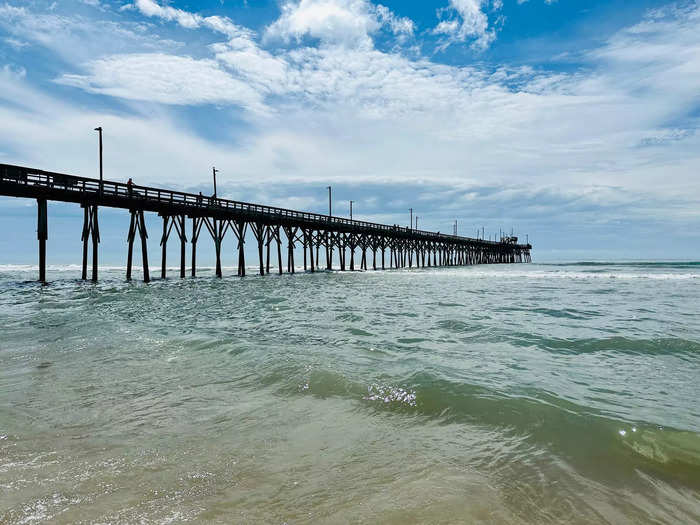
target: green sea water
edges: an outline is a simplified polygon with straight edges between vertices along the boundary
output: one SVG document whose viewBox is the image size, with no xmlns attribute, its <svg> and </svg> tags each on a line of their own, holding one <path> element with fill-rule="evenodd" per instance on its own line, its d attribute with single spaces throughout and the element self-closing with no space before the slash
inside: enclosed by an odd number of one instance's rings
<svg viewBox="0 0 700 525">
<path fill-rule="evenodd" d="M 698 523 L 700 517 L 700 263 L 580 263 L 513 265 L 375 272 L 348 272 L 215 278 L 207 269 L 196 279 L 125 283 L 122 269 L 104 269 L 99 285 L 79 282 L 77 268 L 50 268 L 50 286 L 37 286 L 33 267 L 0 267 L 0 523 L 490 523 Z"/>
</svg>

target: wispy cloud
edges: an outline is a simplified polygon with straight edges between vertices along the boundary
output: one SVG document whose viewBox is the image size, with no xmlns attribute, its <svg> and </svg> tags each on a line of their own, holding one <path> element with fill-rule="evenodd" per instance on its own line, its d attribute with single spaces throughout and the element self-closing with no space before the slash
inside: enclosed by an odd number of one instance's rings
<svg viewBox="0 0 700 525">
<path fill-rule="evenodd" d="M 489 0 L 449 0 L 448 6 L 437 11 L 443 18 L 433 30 L 434 34 L 444 35 L 441 45 L 442 49 L 456 42 L 466 42 L 471 40 L 472 46 L 478 49 L 483 49 L 489 46 L 495 38 L 495 30 L 489 26 L 489 20 L 485 10 L 488 5 Z M 492 3 L 497 10 L 502 6 L 502 2 L 498 1 Z"/>
</svg>

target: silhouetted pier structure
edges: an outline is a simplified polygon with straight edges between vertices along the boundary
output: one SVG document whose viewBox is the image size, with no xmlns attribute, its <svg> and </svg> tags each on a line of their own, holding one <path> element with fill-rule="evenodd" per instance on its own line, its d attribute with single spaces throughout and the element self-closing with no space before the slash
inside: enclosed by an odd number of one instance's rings
<svg viewBox="0 0 700 525">
<path fill-rule="evenodd" d="M 276 245 L 278 272 L 283 274 L 283 241 L 286 241 L 286 266 L 289 273 L 295 273 L 294 250 L 299 244 L 303 249 L 304 269 L 312 272 L 322 269 L 332 269 L 336 249 L 340 270 L 356 270 L 356 254 L 359 250 L 359 268 L 366 271 L 370 254 L 372 269 L 448 266 L 530 262 L 531 244 L 518 244 L 515 237 L 504 238 L 499 242 L 374 223 L 169 190 L 77 176 L 12 165 L 0 164 L 0 195 L 37 199 L 38 206 L 39 281 L 46 282 L 46 241 L 48 237 L 47 201 L 74 202 L 84 209 L 82 278 L 87 280 L 90 243 L 92 250 L 91 280 L 98 281 L 98 245 L 100 241 L 98 211 L 100 206 L 125 209 L 131 213 L 127 238 L 128 244 L 126 278 L 131 280 L 134 242 L 138 236 L 141 245 L 144 281 L 150 281 L 145 212 L 153 212 L 162 217 L 163 225 L 160 243 L 162 247 L 161 277 L 166 278 L 166 246 L 172 233 L 180 241 L 180 278 L 186 277 L 186 243 L 191 243 L 191 276 L 196 276 L 196 251 L 201 232 L 206 230 L 213 240 L 216 259 L 216 276 L 222 277 L 221 252 L 223 238 L 230 232 L 237 239 L 238 275 L 245 276 L 245 248 L 246 232 L 250 229 L 257 243 L 260 275 L 269 274 L 271 265 L 271 245 Z M 192 222 L 187 239 L 187 218 Z"/>
</svg>

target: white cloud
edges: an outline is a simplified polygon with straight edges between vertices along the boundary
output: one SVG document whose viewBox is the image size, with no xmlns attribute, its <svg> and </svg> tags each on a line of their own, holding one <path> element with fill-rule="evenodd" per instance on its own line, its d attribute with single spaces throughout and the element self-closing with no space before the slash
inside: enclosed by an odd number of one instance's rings
<svg viewBox="0 0 700 525">
<path fill-rule="evenodd" d="M 293 39 L 298 41 L 307 36 L 318 39 L 324 43 L 371 48 L 373 44 L 371 36 L 383 26 L 387 26 L 395 35 L 411 35 L 415 29 L 411 19 L 398 17 L 385 6 L 373 4 L 366 0 L 294 0 L 283 3 L 281 16 L 266 29 L 266 38 L 278 38 L 288 42 Z"/>
<path fill-rule="evenodd" d="M 207 103 L 220 104 L 224 103 L 235 104 L 256 112 L 265 110 L 261 98 L 250 86 L 232 77 L 220 68 L 216 61 L 207 59 L 199 60 L 188 57 L 152 53 L 142 54 L 116 55 L 90 62 L 88 75 L 67 74 L 57 79 L 58 83 L 78 87 L 92 93 L 97 93 L 132 100 L 143 100 L 160 103 L 182 105 Z"/>
<path fill-rule="evenodd" d="M 218 43 L 210 46 L 216 59 L 231 72 L 246 82 L 252 87 L 263 93 L 283 93 L 287 91 L 289 78 L 289 69 L 287 61 L 282 57 L 276 56 L 258 47 L 252 40 L 245 38 L 236 38 L 224 43 Z"/>
<path fill-rule="evenodd" d="M 97 20 L 78 15 L 66 15 L 57 13 L 49 8 L 49 12 L 37 13 L 25 7 L 16 7 L 8 4 L 0 5 L 0 28 L 18 42 L 37 44 L 44 47 L 64 61 L 70 64 L 78 64 L 91 59 L 100 54 L 109 54 L 134 49 L 167 49 L 172 50 L 178 48 L 180 43 L 160 38 L 142 24 L 123 21 Z M 56 64 L 45 64 L 50 67 Z"/>
<path fill-rule="evenodd" d="M 230 37 L 251 36 L 253 32 L 234 23 L 228 17 L 214 16 L 204 17 L 198 14 L 167 6 L 163 6 L 153 0 L 136 0 L 134 6 L 143 14 L 149 17 L 157 17 L 167 21 L 174 21 L 183 27 L 190 29 L 205 27 Z"/>
<path fill-rule="evenodd" d="M 403 37 L 413 35 L 415 28 L 414 22 L 409 17 L 399 17 L 386 7 L 378 3 L 374 8 L 379 21 L 384 25 L 387 25 L 394 34 Z"/>
<path fill-rule="evenodd" d="M 472 46 L 479 49 L 483 49 L 489 46 L 495 38 L 495 31 L 489 28 L 489 21 L 484 9 L 488 0 L 449 0 L 449 7 L 443 11 L 450 13 L 452 17 L 442 21 L 434 28 L 433 33 L 448 37 L 443 41 L 442 48 L 456 42 L 465 42 L 472 39 Z M 501 7 L 501 3 L 496 2 L 493 7 L 497 9 Z"/>
<path fill-rule="evenodd" d="M 30 45 L 28 43 L 11 37 L 4 38 L 4 42 L 16 50 L 19 50 L 28 46 Z"/>
</svg>

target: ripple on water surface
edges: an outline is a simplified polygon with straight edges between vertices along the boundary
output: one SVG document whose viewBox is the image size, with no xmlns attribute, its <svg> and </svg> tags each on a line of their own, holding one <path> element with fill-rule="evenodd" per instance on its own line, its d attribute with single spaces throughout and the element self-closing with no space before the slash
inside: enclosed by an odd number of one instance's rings
<svg viewBox="0 0 700 525">
<path fill-rule="evenodd" d="M 452 522 L 456 516 L 471 522 L 692 523 L 700 520 L 700 411 L 697 405 L 700 370 L 700 266 L 696 264 L 585 264 L 573 265 L 524 265 L 411 271 L 305 274 L 238 278 L 154 281 L 151 285 L 122 283 L 122 271 L 107 270 L 98 286 L 78 281 L 76 270 L 50 271 L 52 285 L 39 288 L 23 268 L 0 270 L 0 499 L 0 521 L 11 523 L 53 522 L 164 522 L 193 520 L 217 522 Z"/>
</svg>

